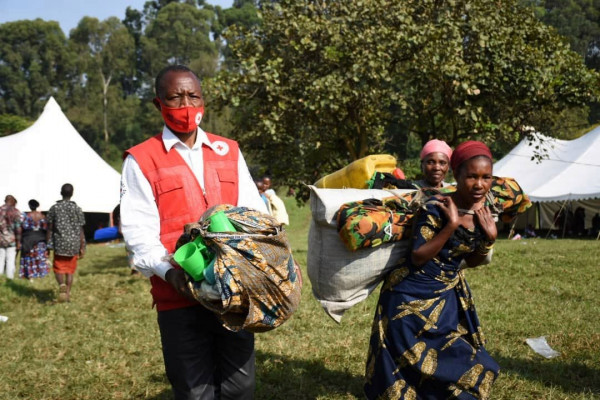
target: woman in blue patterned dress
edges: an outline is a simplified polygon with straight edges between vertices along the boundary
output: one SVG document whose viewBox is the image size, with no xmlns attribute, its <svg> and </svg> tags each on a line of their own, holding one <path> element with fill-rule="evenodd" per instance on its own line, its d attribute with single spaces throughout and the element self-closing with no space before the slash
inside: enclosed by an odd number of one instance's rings
<svg viewBox="0 0 600 400">
<path fill-rule="evenodd" d="M 28 202 L 31 212 L 25 214 L 22 223 L 22 231 L 20 268 L 19 275 L 22 278 L 26 278 L 31 280 L 34 278 L 41 278 L 45 276 L 49 273 L 49 269 L 47 261 L 48 255 L 46 244 L 46 238 L 47 222 L 43 214 L 37 210 L 39 203 L 33 199 Z"/>
<path fill-rule="evenodd" d="M 457 192 L 429 199 L 415 218 L 411 255 L 388 275 L 382 287 L 373 325 L 366 368 L 365 392 L 368 399 L 488 399 L 491 386 L 498 374 L 499 367 L 483 347 L 484 340 L 470 291 L 460 264 L 463 259 L 468 267 L 480 266 L 491 249 L 497 236 L 496 224 L 490 210 L 484 203 L 492 184 L 492 158 L 490 150 L 481 142 L 469 141 L 458 146 L 451 156 L 451 164 L 457 183 Z"/>
</svg>

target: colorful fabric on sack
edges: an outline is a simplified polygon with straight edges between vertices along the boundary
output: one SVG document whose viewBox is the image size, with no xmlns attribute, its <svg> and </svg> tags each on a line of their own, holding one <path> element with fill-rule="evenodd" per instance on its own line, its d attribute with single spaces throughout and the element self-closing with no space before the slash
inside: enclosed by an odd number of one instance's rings
<svg viewBox="0 0 600 400">
<path fill-rule="evenodd" d="M 397 197 L 386 198 L 382 200 L 374 199 L 369 199 L 347 203 L 341 206 L 337 215 L 337 222 L 338 232 L 342 240 L 348 249 L 353 251 L 360 248 L 375 247 L 391 241 L 399 241 L 406 237 L 407 231 L 410 227 L 410 222 L 413 214 L 409 207 L 409 196 L 405 198 Z"/>
<path fill-rule="evenodd" d="M 300 273 L 293 259 L 286 232 L 273 217 L 248 208 L 228 205 L 220 205 L 211 208 L 204 213 L 198 224 L 198 228 L 205 243 L 215 255 L 216 259 L 214 264 L 216 283 L 213 287 L 220 293 L 220 301 L 209 300 L 202 292 L 203 281 L 195 281 L 187 275 L 188 285 L 197 300 L 210 310 L 218 314 L 225 327 L 233 331 L 245 330 L 252 332 L 264 332 L 278 327 L 288 319 L 296 309 L 300 301 L 302 281 Z M 223 210 L 230 221 L 238 232 L 208 232 L 209 218 L 213 213 Z"/>
<path fill-rule="evenodd" d="M 341 206 L 336 217 L 338 233 L 348 249 L 352 251 L 362 248 L 375 247 L 388 242 L 402 240 L 409 235 L 412 219 L 416 211 L 423 206 L 426 201 L 433 196 L 448 195 L 456 191 L 456 186 L 447 186 L 439 189 L 429 188 L 424 188 L 408 193 L 379 200 L 371 199 L 346 203 Z M 491 207 L 492 212 L 500 217 L 503 222 L 509 222 L 518 215 L 526 211 L 531 205 L 531 201 L 519 185 L 513 178 L 501 177 L 494 177 L 486 205 Z"/>
<path fill-rule="evenodd" d="M 494 196 L 497 205 L 501 208 L 500 217 L 503 222 L 509 222 L 516 216 L 525 212 L 532 204 L 528 196 L 523 191 L 519 184 L 512 178 L 504 177 L 495 177 L 492 186 L 491 191 Z"/>
<path fill-rule="evenodd" d="M 529 198 L 517 182 L 513 178 L 507 177 L 494 177 L 490 191 L 492 197 L 485 202 L 487 206 L 492 206 L 492 212 L 494 208 L 503 222 L 510 222 L 518 215 L 524 213 L 532 204 Z M 450 186 L 439 189 L 439 193 L 451 193 L 457 190 L 455 186 Z"/>
</svg>

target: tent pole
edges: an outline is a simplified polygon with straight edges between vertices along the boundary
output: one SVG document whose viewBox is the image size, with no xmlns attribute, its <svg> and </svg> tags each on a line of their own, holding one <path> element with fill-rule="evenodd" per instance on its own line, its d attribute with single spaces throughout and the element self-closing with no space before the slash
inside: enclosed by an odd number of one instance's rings
<svg viewBox="0 0 600 400">
<path fill-rule="evenodd" d="M 557 216 L 558 214 L 558 217 L 553 219 L 552 223 L 552 227 L 554 227 L 555 226 L 558 219 L 565 206 L 566 202 L 566 200 L 565 200 L 560 207 Z M 566 227 L 566 216 L 564 216 L 563 231 L 563 239 L 564 237 L 564 231 Z M 546 236 L 546 240 L 550 234 L 551 230 L 549 230 Z"/>
<path fill-rule="evenodd" d="M 566 209 L 565 212 L 563 219 L 563 226 L 562 237 L 564 240 L 565 235 L 567 222 L 568 216 L 568 212 Z M 562 206 L 561 209 L 566 208 L 564 207 L 566 204 L 567 200 L 565 200 L 563 204 L 563 208 Z"/>
<path fill-rule="evenodd" d="M 514 229 L 519 216 L 517 215 L 514 219 L 511 226 L 508 237 L 509 241 L 514 235 L 515 231 Z"/>
</svg>

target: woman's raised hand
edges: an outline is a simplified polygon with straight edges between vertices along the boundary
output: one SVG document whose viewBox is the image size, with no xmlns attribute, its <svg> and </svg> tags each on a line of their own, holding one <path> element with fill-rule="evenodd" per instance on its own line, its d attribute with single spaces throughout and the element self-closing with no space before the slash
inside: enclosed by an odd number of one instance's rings
<svg viewBox="0 0 600 400">
<path fill-rule="evenodd" d="M 475 215 L 488 240 L 491 241 L 495 241 L 497 237 L 497 229 L 495 221 L 489 207 L 485 206 L 475 211 Z"/>
<path fill-rule="evenodd" d="M 456 228 L 459 223 L 459 219 L 458 210 L 456 205 L 451 197 L 452 196 L 444 196 L 438 199 L 439 207 L 444 213 L 448 219 L 448 223 Z"/>
</svg>

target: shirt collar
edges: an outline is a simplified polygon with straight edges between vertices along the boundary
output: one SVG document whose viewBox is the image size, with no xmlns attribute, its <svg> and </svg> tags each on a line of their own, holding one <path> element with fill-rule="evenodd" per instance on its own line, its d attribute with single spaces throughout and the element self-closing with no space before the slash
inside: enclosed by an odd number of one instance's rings
<svg viewBox="0 0 600 400">
<path fill-rule="evenodd" d="M 163 129 L 162 136 L 162 140 L 167 152 L 173 147 L 178 144 L 183 147 L 187 149 L 188 147 L 165 125 Z M 203 143 L 212 148 L 212 145 L 209 140 L 205 132 L 199 127 L 197 129 L 197 138 L 192 150 L 200 149 Z"/>
</svg>

